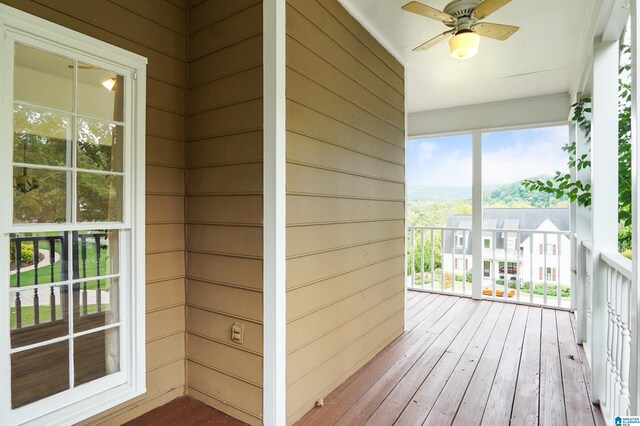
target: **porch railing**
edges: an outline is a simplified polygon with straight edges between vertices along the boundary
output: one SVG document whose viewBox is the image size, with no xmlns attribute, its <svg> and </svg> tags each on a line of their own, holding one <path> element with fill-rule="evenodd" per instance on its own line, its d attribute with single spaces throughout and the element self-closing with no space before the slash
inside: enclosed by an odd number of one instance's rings
<svg viewBox="0 0 640 426">
<path fill-rule="evenodd" d="M 11 329 L 16 330 L 48 323 L 54 323 L 58 320 L 68 320 L 68 287 L 63 283 L 68 280 L 69 266 L 73 271 L 72 279 L 88 279 L 102 275 L 106 271 L 101 271 L 101 260 L 106 256 L 103 246 L 107 241 L 107 234 L 103 232 L 82 233 L 74 232 L 57 235 L 23 236 L 10 237 L 12 257 L 11 277 L 12 283 L 9 290 L 12 298 L 12 320 Z M 90 289 L 85 280 L 78 285 L 78 290 L 73 294 L 75 315 L 82 316 L 90 315 L 89 305 L 95 303 L 95 313 L 100 313 L 102 309 L 102 294 L 105 284 L 97 277 Z M 23 263 L 23 250 L 33 251 L 32 260 Z M 71 260 L 69 254 L 69 233 L 72 239 L 71 250 Z M 88 243 L 93 245 L 94 250 L 88 250 Z M 89 292 L 96 292 L 93 296 L 89 297 Z M 23 321 L 26 313 L 29 321 Z M 46 302 L 40 299 L 47 296 Z M 92 264 L 89 271 L 87 264 Z M 93 258 L 89 257 L 90 252 Z"/>
<path fill-rule="evenodd" d="M 472 267 L 471 229 L 460 227 L 416 227 L 409 227 L 407 278 L 407 287 L 467 296 L 472 296 L 473 274 L 481 274 L 482 297 L 530 304 L 557 307 L 569 309 L 571 305 L 571 273 L 570 268 L 571 246 L 568 232 L 518 229 L 483 229 L 482 270 L 474 271 Z"/>
<path fill-rule="evenodd" d="M 631 318 L 631 300 L 632 262 L 619 253 L 601 253 L 598 263 L 599 267 L 604 271 L 604 282 L 594 281 L 594 262 L 590 241 L 583 241 L 584 262 L 579 276 L 584 276 L 584 305 L 586 321 L 586 337 L 582 342 L 590 364 L 594 365 L 593 356 L 600 356 L 604 358 L 604 388 L 599 402 L 605 419 L 609 422 L 616 416 L 630 415 L 630 402 L 631 398 L 629 385 L 631 338 L 630 326 Z M 606 324 L 598 325 L 593 322 L 593 290 L 602 285 L 606 287 Z M 593 334 L 594 326 L 606 331 L 606 351 L 599 351 L 593 345 Z"/>
</svg>

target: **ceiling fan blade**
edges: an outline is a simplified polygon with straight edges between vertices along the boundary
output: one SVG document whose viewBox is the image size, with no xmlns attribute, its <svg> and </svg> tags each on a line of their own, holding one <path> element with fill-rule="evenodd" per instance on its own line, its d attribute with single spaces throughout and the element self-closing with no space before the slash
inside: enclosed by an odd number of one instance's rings
<svg viewBox="0 0 640 426">
<path fill-rule="evenodd" d="M 456 18 L 451 15 L 416 1 L 412 1 L 402 6 L 403 10 L 417 14 L 423 16 L 446 23 L 453 24 L 456 22 Z"/>
<path fill-rule="evenodd" d="M 472 31 L 478 34 L 478 35 L 502 41 L 506 40 L 519 30 L 519 27 L 507 25 L 482 22 L 484 23 L 478 23 L 471 27 Z"/>
<path fill-rule="evenodd" d="M 435 37 L 420 45 L 413 49 L 413 51 L 421 51 L 426 50 L 430 48 L 445 39 L 450 35 L 454 34 L 456 30 L 449 30 Z"/>
<path fill-rule="evenodd" d="M 477 6 L 472 15 L 472 17 L 479 20 L 484 18 L 488 16 L 504 6 L 512 0 L 485 0 Z"/>
</svg>

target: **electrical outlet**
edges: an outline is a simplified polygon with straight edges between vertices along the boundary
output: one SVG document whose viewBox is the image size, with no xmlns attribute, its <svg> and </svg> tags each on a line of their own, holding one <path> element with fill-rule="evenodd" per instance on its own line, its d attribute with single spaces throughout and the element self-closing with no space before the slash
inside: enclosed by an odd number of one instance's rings
<svg viewBox="0 0 640 426">
<path fill-rule="evenodd" d="M 241 344 L 243 344 L 244 338 L 244 324 L 236 322 L 232 324 L 231 333 L 231 340 L 236 343 Z"/>
</svg>

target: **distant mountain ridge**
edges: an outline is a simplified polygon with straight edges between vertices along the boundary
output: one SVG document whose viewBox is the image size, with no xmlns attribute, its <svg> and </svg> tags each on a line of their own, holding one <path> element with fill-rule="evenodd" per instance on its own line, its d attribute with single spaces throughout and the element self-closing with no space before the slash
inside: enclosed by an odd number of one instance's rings
<svg viewBox="0 0 640 426">
<path fill-rule="evenodd" d="M 485 186 L 484 201 L 485 206 L 508 207 L 536 207 L 540 208 L 551 207 L 563 207 L 569 201 L 564 197 L 558 200 L 552 195 L 539 192 L 533 192 L 527 189 L 522 186 L 522 181 L 517 181 L 508 184 Z M 426 201 L 435 202 L 453 202 L 457 201 L 469 203 L 470 205 L 472 194 L 472 187 L 442 186 L 418 185 L 416 186 L 408 186 L 407 202 L 422 202 Z M 549 177 L 543 176 L 539 176 L 534 179 L 546 179 Z"/>
</svg>

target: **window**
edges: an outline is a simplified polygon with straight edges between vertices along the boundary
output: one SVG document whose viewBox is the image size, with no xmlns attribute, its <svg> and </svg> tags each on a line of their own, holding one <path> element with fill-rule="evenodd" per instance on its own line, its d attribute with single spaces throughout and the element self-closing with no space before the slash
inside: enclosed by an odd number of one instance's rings
<svg viewBox="0 0 640 426">
<path fill-rule="evenodd" d="M 491 261 L 489 261 L 485 260 L 484 262 L 483 260 L 483 276 L 487 278 L 490 278 L 491 276 Z"/>
<path fill-rule="evenodd" d="M 514 237 L 510 237 L 508 238 L 507 239 L 507 250 L 515 250 L 516 246 L 516 242 Z"/>
<path fill-rule="evenodd" d="M 461 248 L 465 247 L 464 246 L 464 237 L 460 235 L 456 235 L 456 247 Z"/>
<path fill-rule="evenodd" d="M 556 268 L 548 267 L 546 269 L 546 280 L 549 281 L 555 281 L 556 279 Z"/>
<path fill-rule="evenodd" d="M 483 241 L 483 248 L 486 249 L 492 249 L 491 238 L 484 238 Z"/>
<path fill-rule="evenodd" d="M 1 395 L 10 401 L 1 401 L 0 416 L 12 425 L 33 421 L 44 424 L 56 422 L 73 423 L 144 393 L 144 153 L 145 59 L 13 9 L 0 6 L 0 30 L 3 36 L 1 81 L 8 82 L 0 93 L 2 140 L 0 147 L 0 200 L 13 200 L 0 212 L 0 280 L 6 303 L 0 304 L 2 341 L 10 343 L 0 349 L 3 378 Z"/>
<path fill-rule="evenodd" d="M 546 245 L 546 254 L 549 255 L 556 255 L 557 253 L 557 248 L 556 244 L 548 243 Z"/>
</svg>

